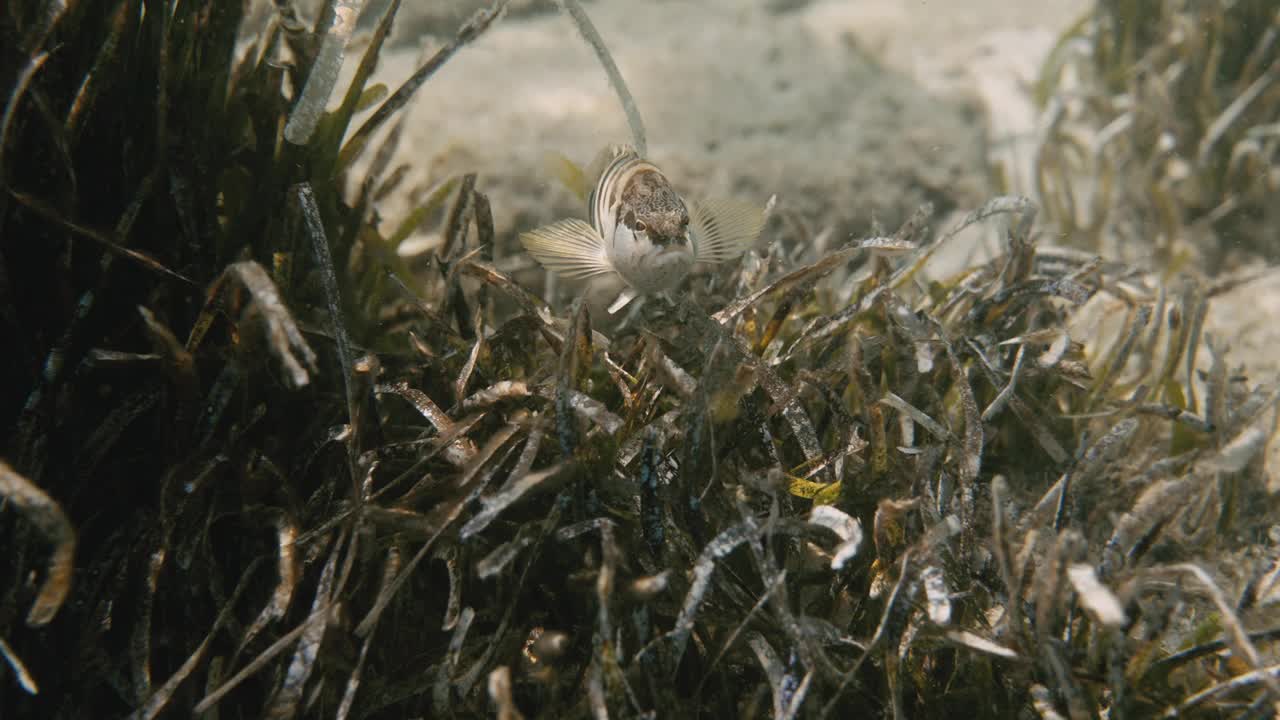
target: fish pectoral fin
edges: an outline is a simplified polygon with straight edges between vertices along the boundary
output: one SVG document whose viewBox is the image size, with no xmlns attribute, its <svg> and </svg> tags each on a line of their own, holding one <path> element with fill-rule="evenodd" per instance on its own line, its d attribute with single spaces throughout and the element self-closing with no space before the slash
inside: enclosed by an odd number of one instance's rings
<svg viewBox="0 0 1280 720">
<path fill-rule="evenodd" d="M 736 258 L 746 251 L 756 239 L 763 228 L 766 217 L 764 208 L 745 202 L 729 199 L 714 199 L 691 203 L 690 212 L 695 257 L 698 262 L 718 263 Z"/>
<path fill-rule="evenodd" d="M 569 218 L 520 234 L 520 241 L 533 258 L 546 268 L 568 278 L 587 278 L 615 271 L 605 252 L 604 241 L 593 227 L 580 219 Z"/>
<path fill-rule="evenodd" d="M 557 178 L 561 183 L 578 197 L 582 202 L 586 202 L 589 194 L 591 181 L 587 179 L 584 170 L 563 154 L 558 152 L 547 152 L 544 157 L 544 164 L 549 172 Z"/>
<path fill-rule="evenodd" d="M 637 292 L 630 288 L 625 288 L 620 293 L 613 303 L 609 306 L 608 311 L 610 315 L 615 314 L 626 306 L 637 297 Z"/>
</svg>

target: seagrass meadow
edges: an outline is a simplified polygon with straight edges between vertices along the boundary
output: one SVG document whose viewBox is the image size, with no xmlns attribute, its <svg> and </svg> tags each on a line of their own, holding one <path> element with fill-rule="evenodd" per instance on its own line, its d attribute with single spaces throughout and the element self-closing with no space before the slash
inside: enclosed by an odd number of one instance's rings
<svg viewBox="0 0 1280 720">
<path fill-rule="evenodd" d="M 403 108 L 432 75 L 505 17 L 501 0 L 478 10 L 398 88 L 370 82 L 401 2 L 356 26 L 363 1 L 329 0 L 318 7 L 212 0 L 11 0 L 0 7 L 0 644 L 0 718 L 850 717 L 917 718 L 1271 718 L 1280 704 L 1280 517 L 1266 462 L 1280 388 L 1231 359 L 1229 340 L 1204 330 L 1207 307 L 1255 273 L 1203 274 L 1182 250 L 1188 239 L 1264 250 L 1274 241 L 1280 16 L 1273 2 L 1211 2 L 1099 3 L 1045 67 L 1042 102 L 1059 105 L 1040 152 L 1038 198 L 999 194 L 946 224 L 930 207 L 867 236 L 780 242 L 776 216 L 747 256 L 607 324 L 580 299 L 544 297 L 493 262 L 517 243 L 496 230 L 483 176 L 467 172 L 424 189 L 405 218 L 381 218 L 378 204 L 405 181 L 393 160 Z M 924 272 L 939 250 L 976 227 L 998 235 L 1000 252 L 942 280 Z M 1156 247 L 1169 266 L 1146 267 L 1096 253 L 1114 238 Z M 1090 102 L 1055 101 L 1070 63 L 1092 63 Z M 1158 152 L 1186 167 L 1141 159 L 1152 122 L 1186 117 Z M 1143 91 L 1168 100 L 1168 112 L 1116 121 Z M 1221 42 L 1166 44 L 1169 31 L 1202 21 Z M 398 247 L 424 227 L 442 238 L 429 253 L 408 257 Z M 339 74 L 352 33 L 369 32 L 351 73 Z M 1110 314 L 1111 332 L 1084 334 L 1081 317 Z M 1081 136 L 1105 130 L 1104 153 L 1080 154 Z M 1200 100 L 1158 92 L 1158 79 Z"/>
</svg>

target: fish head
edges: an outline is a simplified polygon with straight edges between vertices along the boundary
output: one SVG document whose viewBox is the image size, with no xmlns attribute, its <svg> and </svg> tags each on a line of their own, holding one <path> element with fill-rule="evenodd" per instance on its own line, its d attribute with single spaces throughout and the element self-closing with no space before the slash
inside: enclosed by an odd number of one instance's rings
<svg viewBox="0 0 1280 720">
<path fill-rule="evenodd" d="M 693 267 L 695 254 L 690 230 L 691 218 L 688 207 L 663 174 L 652 164 L 637 159 L 626 171 L 618 174 L 610 225 L 612 231 L 609 246 L 610 257 L 617 272 L 633 287 L 643 292 L 661 292 L 675 287 Z"/>
<path fill-rule="evenodd" d="M 626 209 L 619 222 L 630 231 L 636 242 L 661 250 L 678 250 L 682 248 L 693 249 L 689 231 L 690 217 L 682 202 L 677 199 L 680 204 L 679 209 L 645 210 Z"/>
<path fill-rule="evenodd" d="M 683 199 L 663 174 L 655 167 L 647 163 L 639 166 L 636 171 L 630 174 L 620 188 L 617 211 L 619 222 L 625 225 L 641 240 L 647 239 L 654 247 L 665 247 L 683 245 L 692 246 L 689 234 L 690 213 Z"/>
<path fill-rule="evenodd" d="M 674 288 L 687 275 L 694 265 L 694 251 L 688 229 L 688 214 L 672 212 L 642 213 L 627 211 L 621 214 L 614 233 L 612 259 L 616 270 L 631 286 L 645 293 L 661 292 Z"/>
</svg>

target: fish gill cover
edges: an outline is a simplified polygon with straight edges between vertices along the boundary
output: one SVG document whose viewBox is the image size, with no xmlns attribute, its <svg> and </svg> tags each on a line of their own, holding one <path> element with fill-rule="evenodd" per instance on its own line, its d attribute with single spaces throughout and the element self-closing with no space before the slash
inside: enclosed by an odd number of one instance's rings
<svg viewBox="0 0 1280 720">
<path fill-rule="evenodd" d="M 673 302 L 653 300 L 605 336 L 582 301 L 561 314 L 488 261 L 497 238 L 482 180 L 468 173 L 423 190 L 420 205 L 387 237 L 378 232 L 377 205 L 404 177 L 390 165 L 399 111 L 435 71 L 502 17 L 505 1 L 478 11 L 398 89 L 367 85 L 400 2 L 386 7 L 347 87 L 338 74 L 362 2 L 330 0 L 312 23 L 286 0 L 255 20 L 247 3 L 212 1 L 19 2 L 0 10 L 5 104 L 0 127 L 0 356 L 3 360 L 0 538 L 6 553 L 0 596 L 0 704 L 7 717 L 826 717 L 1266 717 L 1280 700 L 1274 648 L 1280 581 L 1274 499 L 1262 485 L 1261 451 L 1274 428 L 1277 386 L 1250 378 L 1203 328 L 1207 304 L 1241 278 L 1170 277 L 1044 242 L 1056 227 L 1028 198 L 999 196 L 947 227 L 925 207 L 899 227 L 796 253 L 770 242 L 713 278 L 689 280 Z M 980 223 L 1001 228 L 1002 252 L 945 281 L 926 280 L 921 268 L 962 229 Z M 1077 336 L 1073 320 L 1101 296 L 1125 308 L 1120 330 L 1103 339 Z M 426 223 L 444 238 L 425 263 L 400 256 L 396 245 Z M 1242 66 L 1275 68 L 1274 18 Z M 1200 4 L 1212 19 L 1246 5 Z M 1088 22 L 1110 23 L 1106 2 Z"/>
</svg>

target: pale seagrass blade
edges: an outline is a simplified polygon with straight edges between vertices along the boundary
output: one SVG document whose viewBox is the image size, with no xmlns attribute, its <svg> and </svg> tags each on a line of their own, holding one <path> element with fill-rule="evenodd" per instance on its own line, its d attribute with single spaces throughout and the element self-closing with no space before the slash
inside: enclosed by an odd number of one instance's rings
<svg viewBox="0 0 1280 720">
<path fill-rule="evenodd" d="M 610 315 L 615 314 L 626 306 L 637 297 L 637 292 L 630 288 L 624 288 L 607 310 Z"/>
</svg>

